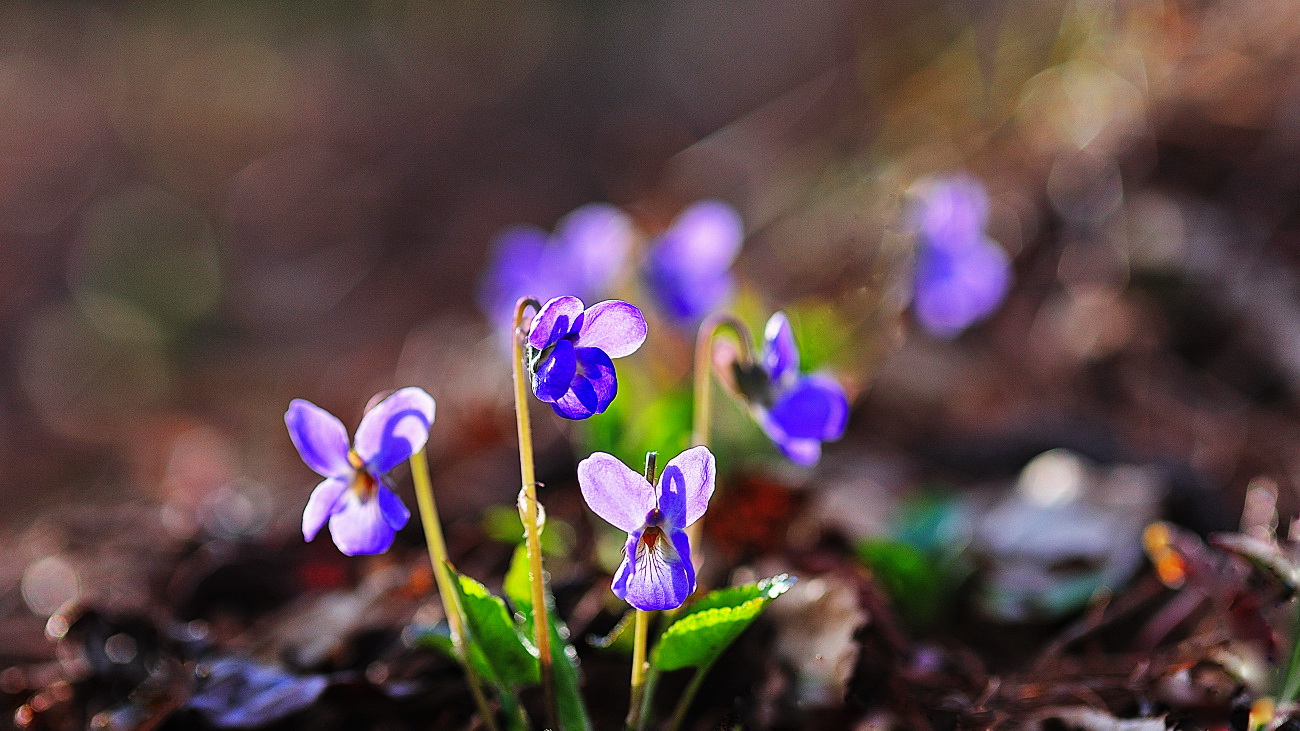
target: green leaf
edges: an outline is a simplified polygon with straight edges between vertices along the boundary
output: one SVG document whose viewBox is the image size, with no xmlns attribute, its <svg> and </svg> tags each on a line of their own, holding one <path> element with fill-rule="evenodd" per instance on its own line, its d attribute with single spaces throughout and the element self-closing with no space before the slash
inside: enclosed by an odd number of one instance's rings
<svg viewBox="0 0 1300 731">
<path fill-rule="evenodd" d="M 752 585 L 721 589 L 710 593 L 687 609 L 684 614 L 665 631 L 654 651 L 652 661 L 659 670 L 668 671 L 689 667 L 706 668 L 751 624 L 768 604 L 793 586 L 795 579 L 783 574 Z"/>
<path fill-rule="evenodd" d="M 905 542 L 885 539 L 873 539 L 860 544 L 857 551 L 859 559 L 870 568 L 879 585 L 885 590 L 893 604 L 905 619 L 914 626 L 926 627 L 936 619 L 942 607 L 948 582 L 937 564 L 923 552 Z"/>
<path fill-rule="evenodd" d="M 535 684 L 539 682 L 539 671 L 536 649 L 520 634 L 503 601 L 489 592 L 482 584 L 467 576 L 456 574 L 458 591 L 468 620 L 471 647 L 482 653 L 492 671 L 490 676 L 507 685 Z"/>
<path fill-rule="evenodd" d="M 552 665 L 560 725 L 566 731 L 589 731 L 592 727 L 581 695 L 577 652 L 567 640 L 569 633 L 567 627 L 560 621 L 548 595 L 548 614 L 550 634 Z M 530 638 L 534 637 L 530 574 L 526 545 L 521 544 L 515 550 L 503 584 L 503 590 L 516 610 L 516 621 L 520 630 Z"/>
</svg>

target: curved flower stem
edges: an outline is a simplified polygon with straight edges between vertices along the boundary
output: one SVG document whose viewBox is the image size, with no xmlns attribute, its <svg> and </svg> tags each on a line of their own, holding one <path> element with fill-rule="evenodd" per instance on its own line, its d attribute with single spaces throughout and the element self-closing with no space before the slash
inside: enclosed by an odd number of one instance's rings
<svg viewBox="0 0 1300 731">
<path fill-rule="evenodd" d="M 693 700 L 712 665 L 711 663 L 697 669 L 690 682 L 681 695 L 672 715 L 664 728 L 668 731 L 676 731 L 682 724 Z"/>
<path fill-rule="evenodd" d="M 695 350 L 692 428 L 691 445 L 696 446 L 709 446 L 709 433 L 712 415 L 711 400 L 711 377 L 713 370 L 713 352 L 715 339 L 725 328 L 730 330 L 740 348 L 740 361 L 746 364 L 752 362 L 752 340 L 748 327 L 734 316 L 727 313 L 715 313 L 704 320 L 698 331 Z M 702 520 L 698 520 L 686 529 L 691 545 L 698 545 L 702 528 Z"/>
<path fill-rule="evenodd" d="M 450 563 L 433 495 L 425 449 L 421 450 L 410 458 L 410 464 L 421 522 L 425 535 L 428 552 L 439 593 L 451 629 L 453 642 L 465 671 L 470 692 L 487 728 L 495 731 L 497 727 L 495 717 L 483 692 L 481 681 L 470 659 L 464 610 L 449 570 Z"/>
<path fill-rule="evenodd" d="M 549 622 L 541 552 L 539 516 L 530 421 L 529 417 L 528 385 L 525 378 L 525 359 L 523 322 L 524 316 L 529 307 L 539 311 L 541 305 L 537 300 L 525 297 L 518 300 L 513 317 L 512 357 L 514 393 L 522 486 L 519 507 L 525 532 L 532 596 L 535 642 L 539 655 L 540 673 L 548 728 L 558 728 L 558 715 L 555 697 Z"/>
</svg>

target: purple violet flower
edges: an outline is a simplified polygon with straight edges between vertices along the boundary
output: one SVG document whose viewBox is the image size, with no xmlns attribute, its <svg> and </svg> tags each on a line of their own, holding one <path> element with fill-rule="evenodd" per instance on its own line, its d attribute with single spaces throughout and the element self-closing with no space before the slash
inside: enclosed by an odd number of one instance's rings
<svg viewBox="0 0 1300 731">
<path fill-rule="evenodd" d="M 743 239 L 743 223 L 738 213 L 728 204 L 713 199 L 694 203 L 681 213 L 666 231 L 652 243 L 645 264 L 644 277 L 661 312 L 678 326 L 695 327 L 708 315 L 729 302 L 734 292 L 734 283 L 730 268 L 738 253 Z"/>
<path fill-rule="evenodd" d="M 1009 258 L 1001 248 L 984 234 L 989 205 L 987 194 L 978 180 L 963 174 L 932 182 L 912 210 L 911 217 L 919 235 L 914 286 L 913 309 L 918 321 L 932 335 L 945 338 L 954 337 L 973 324 L 989 316 L 1001 302 L 1009 287 L 1011 275 Z"/>
<path fill-rule="evenodd" d="M 628 534 L 624 559 L 611 583 L 613 593 L 637 609 L 648 611 L 678 608 L 697 587 L 686 528 L 704 515 L 715 484 L 714 457 L 706 447 L 698 446 L 682 452 L 667 463 L 655 486 L 610 454 L 597 452 L 580 462 L 577 471 L 583 497 L 594 513 Z"/>
<path fill-rule="evenodd" d="M 747 367 L 737 364 L 735 370 L 737 385 L 750 406 L 755 419 L 766 434 L 791 461 L 803 466 L 813 466 L 820 459 L 822 442 L 838 440 L 845 430 L 849 409 L 846 394 L 838 382 L 824 375 L 807 375 L 799 373 L 799 355 L 790 324 L 784 313 L 778 311 L 769 320 L 765 329 L 765 341 L 756 363 Z"/>
<path fill-rule="evenodd" d="M 345 426 L 335 417 L 309 401 L 298 399 L 292 401 L 285 417 L 290 437 L 306 465 L 325 478 L 313 491 L 304 510 L 302 528 L 305 540 L 311 541 L 328 520 L 333 541 L 342 553 L 349 555 L 382 553 L 390 547 L 396 532 L 408 522 L 411 513 L 385 482 L 385 475 L 425 446 L 435 412 L 435 402 L 427 392 L 417 386 L 397 390 L 365 413 L 350 447 Z"/>
<path fill-rule="evenodd" d="M 528 337 L 528 356 L 533 392 L 540 400 L 550 403 L 557 414 L 568 419 L 584 419 L 605 411 L 617 393 L 617 381 L 612 359 L 630 355 L 640 347 L 646 338 L 647 326 L 641 311 L 633 305 L 619 300 L 606 300 L 585 309 L 582 300 L 572 296 L 562 296 L 547 301 L 533 319 Z"/>
<path fill-rule="evenodd" d="M 553 235 L 533 226 L 516 226 L 503 230 L 496 239 L 494 256 L 481 285 L 480 305 L 496 324 L 509 323 L 519 297 L 537 297 L 541 302 L 562 295 L 573 295 L 583 298 L 597 298 L 605 292 L 624 264 L 633 236 L 632 222 L 625 213 L 611 205 L 594 203 L 577 208 L 560 220 Z"/>
</svg>

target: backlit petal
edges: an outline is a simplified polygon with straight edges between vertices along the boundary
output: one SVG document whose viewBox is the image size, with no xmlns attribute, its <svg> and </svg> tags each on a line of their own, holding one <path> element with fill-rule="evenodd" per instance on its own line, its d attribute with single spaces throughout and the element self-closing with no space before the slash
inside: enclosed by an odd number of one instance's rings
<svg viewBox="0 0 1300 731">
<path fill-rule="evenodd" d="M 569 391 L 551 405 L 558 415 L 571 419 L 584 419 L 605 411 L 617 394 L 617 384 L 616 373 L 612 362 L 603 351 L 593 348 L 576 348 L 575 353 L 577 364 L 577 373 L 571 382 Z"/>
<path fill-rule="evenodd" d="M 754 413 L 755 419 L 765 433 L 785 456 L 796 464 L 807 467 L 815 465 L 819 461 L 821 453 L 821 440 L 813 438 L 799 438 L 793 437 L 786 433 L 781 424 L 773 420 L 769 412 L 761 408 L 755 408 Z"/>
<path fill-rule="evenodd" d="M 312 541 L 335 510 L 349 484 L 349 480 L 338 478 L 328 478 L 316 486 L 310 496 L 303 513 L 302 524 L 302 530 L 305 541 Z"/>
<path fill-rule="evenodd" d="M 341 552 L 347 555 L 364 555 L 381 553 L 387 550 L 392 544 L 395 534 L 394 530 L 385 519 L 378 499 L 359 499 L 355 493 L 349 491 L 344 494 L 342 505 L 332 516 L 329 521 L 331 536 L 334 542 Z"/>
<path fill-rule="evenodd" d="M 573 344 L 570 340 L 559 340 L 550 353 L 539 365 L 531 377 L 532 389 L 537 398 L 546 402 L 554 402 L 562 397 L 570 388 L 578 367 Z"/>
<path fill-rule="evenodd" d="M 608 204 L 594 203 L 575 209 L 557 224 L 554 244 L 562 253 L 562 258 L 571 276 L 580 287 L 573 292 L 585 296 L 597 295 L 608 287 L 611 281 L 622 268 L 631 245 L 633 234 L 632 224 L 629 217 L 617 207 Z"/>
<path fill-rule="evenodd" d="M 546 232 L 532 226 L 514 226 L 501 232 L 494 241 L 492 258 L 484 277 L 479 299 L 481 308 L 492 318 L 493 324 L 508 327 L 513 309 L 518 298 L 526 296 L 544 296 L 541 292 L 534 291 L 539 277 L 543 275 L 545 250 L 548 238 Z"/>
<path fill-rule="evenodd" d="M 678 528 L 689 526 L 701 517 L 706 510 L 715 486 L 715 460 L 708 447 L 696 446 L 682 452 L 666 464 L 659 479 L 659 506 L 665 517 L 666 524 Z"/>
<path fill-rule="evenodd" d="M 302 399 L 293 399 L 285 415 L 285 421 L 292 441 L 304 461 L 312 470 L 325 477 L 351 477 L 352 469 L 347 460 L 348 440 L 346 429 L 338 419 L 313 403 Z"/>
<path fill-rule="evenodd" d="M 382 516 L 389 526 L 395 530 L 399 530 L 405 526 L 409 520 L 411 513 L 400 498 L 388 486 L 379 485 L 376 496 Z"/>
<path fill-rule="evenodd" d="M 377 476 L 388 472 L 424 447 L 435 415 L 435 403 L 433 398 L 420 387 L 401 388 L 380 402 L 364 416 L 355 436 L 354 447 L 371 473 Z"/>
<path fill-rule="evenodd" d="M 660 537 L 651 548 L 641 539 L 634 544 L 630 538 L 627 548 L 632 557 L 626 557 L 616 574 L 612 587 L 613 592 L 635 608 L 647 611 L 667 610 L 679 607 L 695 591 L 696 579 L 690 556 L 689 540 L 683 530 L 671 530 L 668 535 Z"/>
<path fill-rule="evenodd" d="M 762 355 L 764 368 L 774 382 L 781 382 L 783 378 L 796 376 L 799 368 L 799 356 L 792 329 L 784 312 L 776 312 L 767 322 L 765 330 L 765 343 Z"/>
<path fill-rule="evenodd" d="M 728 269 L 738 254 L 743 236 L 743 223 L 738 213 L 728 204 L 715 200 L 704 200 L 696 203 L 685 209 L 656 241 L 655 248 L 659 256 L 672 259 L 679 270 L 692 270 L 717 273 Z"/>
<path fill-rule="evenodd" d="M 783 432 L 793 438 L 802 439 L 834 440 L 841 437 L 847 422 L 848 410 L 847 398 L 841 386 L 833 379 L 823 376 L 806 376 L 798 381 L 795 386 L 780 396 L 770 410 L 771 419 L 780 425 Z"/>
<path fill-rule="evenodd" d="M 607 300 L 594 305 L 585 311 L 577 342 L 582 347 L 602 349 L 610 358 L 619 358 L 632 354 L 645 342 L 648 327 L 640 309 L 629 303 L 617 300 Z"/>
<path fill-rule="evenodd" d="M 570 332 L 576 319 L 584 311 L 583 301 L 576 297 L 566 295 L 549 300 L 544 304 L 531 322 L 528 341 L 534 349 L 543 350 Z"/>
<path fill-rule="evenodd" d="M 656 505 L 654 490 L 642 474 L 633 470 L 612 455 L 602 452 L 596 452 L 580 462 L 577 471 L 580 488 L 587 505 L 601 518 L 618 528 L 630 533 L 643 526 L 647 515 Z"/>
</svg>

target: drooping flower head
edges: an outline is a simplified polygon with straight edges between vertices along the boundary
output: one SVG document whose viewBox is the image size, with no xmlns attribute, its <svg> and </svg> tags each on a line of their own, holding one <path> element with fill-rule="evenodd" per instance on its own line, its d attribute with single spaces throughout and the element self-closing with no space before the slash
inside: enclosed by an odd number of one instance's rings
<svg viewBox="0 0 1300 731">
<path fill-rule="evenodd" d="M 515 226 L 502 231 L 497 237 L 493 259 L 484 277 L 480 291 L 480 306 L 497 325 L 509 323 L 517 300 L 522 297 L 535 297 L 543 301 L 562 295 L 572 295 L 582 298 L 596 298 L 604 294 L 623 266 L 633 237 L 632 223 L 625 213 L 612 205 L 592 203 L 576 209 L 560 220 L 553 235 L 533 226 Z"/>
<path fill-rule="evenodd" d="M 348 555 L 383 553 L 390 547 L 396 532 L 408 522 L 411 513 L 385 482 L 385 475 L 425 446 L 435 412 L 435 402 L 427 392 L 417 387 L 407 387 L 394 392 L 365 414 L 350 445 L 345 427 L 339 419 L 309 401 L 295 398 L 284 416 L 291 439 L 307 466 L 325 478 L 313 491 L 304 510 L 302 526 L 304 538 L 310 542 L 328 520 L 332 538 L 339 550 Z"/>
<path fill-rule="evenodd" d="M 605 411 L 617 393 L 617 380 L 612 359 L 626 356 L 636 351 L 646 339 L 647 327 L 641 311 L 633 305 L 619 300 L 606 300 L 585 309 L 582 300 L 572 296 L 561 296 L 546 302 L 533 319 L 528 336 L 528 359 L 533 392 L 540 400 L 550 403 L 557 414 L 568 419 L 584 419 Z"/>
<path fill-rule="evenodd" d="M 911 212 L 911 220 L 918 237 L 913 306 L 918 321 L 931 334 L 941 337 L 954 337 L 973 324 L 989 316 L 1001 302 L 1010 284 L 1010 262 L 1004 251 L 984 234 L 989 208 L 988 198 L 982 185 L 972 177 L 959 175 L 932 182 L 922 187 L 922 192 Z"/>
<path fill-rule="evenodd" d="M 800 374 L 798 349 L 787 316 L 777 311 L 766 324 L 764 344 L 753 364 L 736 364 L 735 371 L 737 385 L 748 403 L 757 423 L 782 452 L 795 463 L 805 466 L 816 464 L 820 457 L 822 442 L 838 440 L 845 430 L 848 413 L 848 401 L 843 388 L 832 378 L 822 375 Z"/>
<path fill-rule="evenodd" d="M 706 447 L 698 446 L 682 452 L 667 463 L 655 485 L 611 455 L 603 452 L 594 453 L 578 464 L 578 476 L 582 494 L 589 507 L 601 518 L 628 534 L 624 558 L 612 582 L 613 593 L 636 608 L 647 611 L 675 609 L 695 590 L 696 580 L 686 528 L 704 515 L 715 484 L 714 457 Z"/>
<path fill-rule="evenodd" d="M 667 230 L 651 243 L 644 269 L 645 280 L 659 308 L 671 322 L 687 328 L 694 328 L 708 315 L 729 302 L 734 292 L 734 283 L 730 268 L 738 253 L 743 239 L 743 225 L 739 214 L 728 204 L 713 199 L 694 203 L 682 212 Z"/>
</svg>

